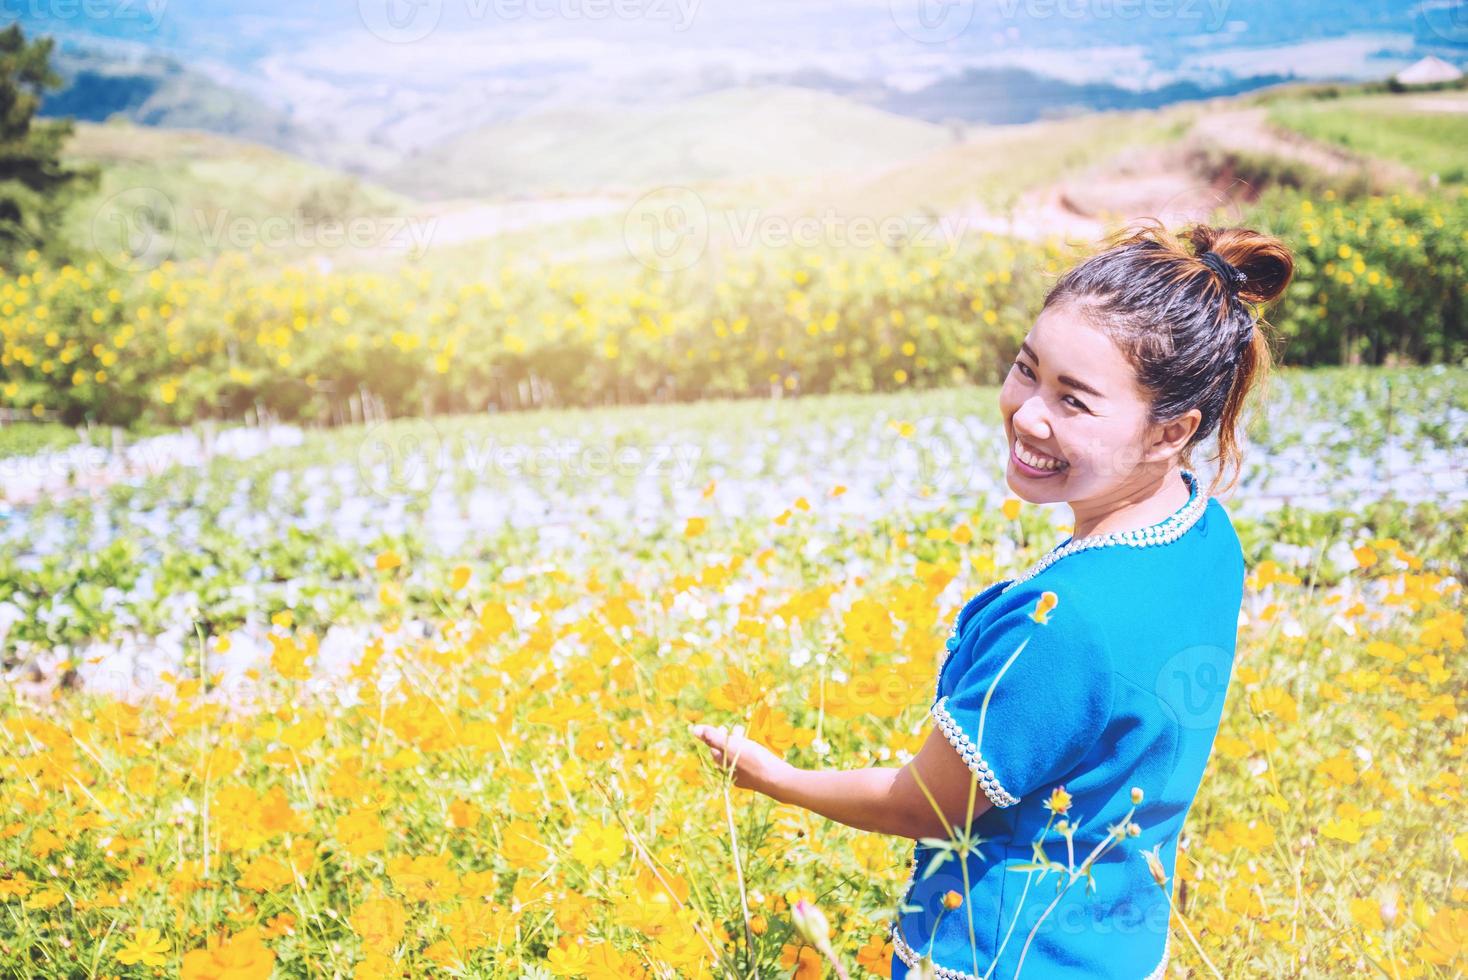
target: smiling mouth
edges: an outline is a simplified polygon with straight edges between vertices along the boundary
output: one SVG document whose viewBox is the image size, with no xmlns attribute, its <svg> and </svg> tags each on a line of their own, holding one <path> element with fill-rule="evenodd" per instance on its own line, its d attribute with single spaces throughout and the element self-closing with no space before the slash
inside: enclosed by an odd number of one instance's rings
<svg viewBox="0 0 1468 980">
<path fill-rule="evenodd" d="M 1022 439 L 1016 436 L 1011 447 L 1012 455 L 1022 464 L 1032 470 L 1051 472 L 1058 472 L 1068 468 L 1068 463 L 1055 458 L 1037 452 L 1023 443 Z"/>
</svg>

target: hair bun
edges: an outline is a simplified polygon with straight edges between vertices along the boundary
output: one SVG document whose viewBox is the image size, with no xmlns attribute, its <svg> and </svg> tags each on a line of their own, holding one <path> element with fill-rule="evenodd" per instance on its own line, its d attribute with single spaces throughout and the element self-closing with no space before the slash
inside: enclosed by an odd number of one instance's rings
<svg viewBox="0 0 1468 980">
<path fill-rule="evenodd" d="M 1196 256 L 1219 272 L 1225 283 L 1229 281 L 1230 269 L 1242 274 L 1242 279 L 1235 279 L 1236 294 L 1245 301 L 1259 304 L 1272 302 L 1283 293 L 1293 275 L 1294 263 L 1290 250 L 1279 238 L 1247 228 L 1237 227 L 1218 228 L 1200 224 L 1189 229 L 1186 236 L 1194 246 Z M 1207 257 L 1210 253 L 1220 260 L 1216 263 Z"/>
</svg>

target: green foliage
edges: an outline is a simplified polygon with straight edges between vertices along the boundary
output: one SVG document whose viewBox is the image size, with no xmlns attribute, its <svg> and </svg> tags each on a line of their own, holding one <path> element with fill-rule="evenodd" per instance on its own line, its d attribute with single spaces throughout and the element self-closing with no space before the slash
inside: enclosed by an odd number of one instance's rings
<svg viewBox="0 0 1468 980">
<path fill-rule="evenodd" d="M 93 168 L 72 169 L 61 166 L 61 146 L 73 129 L 70 120 L 39 122 L 34 120 L 43 91 L 60 86 L 61 80 L 48 64 L 54 41 L 48 37 L 27 42 L 18 24 L 14 23 L 0 32 L 0 264 L 10 265 L 17 254 L 32 249 L 60 258 L 65 252 L 52 233 L 71 200 L 100 181 L 100 172 Z"/>
<path fill-rule="evenodd" d="M 1269 116 L 1271 122 L 1318 141 L 1339 146 L 1363 157 L 1386 159 L 1407 165 L 1425 175 L 1435 175 L 1444 183 L 1462 183 L 1468 179 L 1468 159 L 1464 156 L 1463 147 L 1468 144 L 1468 114 L 1448 111 L 1408 111 L 1399 101 L 1353 100 L 1346 104 L 1290 102 L 1272 107 Z"/>
<path fill-rule="evenodd" d="M 1279 236 L 1295 251 L 1296 278 L 1269 318 L 1287 339 L 1283 357 L 1294 364 L 1385 363 L 1389 358 L 1416 363 L 1461 361 L 1468 353 L 1468 327 L 1465 323 L 1465 292 L 1468 288 L 1468 190 L 1460 189 L 1441 195 L 1394 194 L 1347 201 L 1328 193 L 1318 202 L 1296 192 L 1279 190 L 1260 199 L 1248 223 Z"/>
<path fill-rule="evenodd" d="M 68 424 L 180 424 L 204 417 L 238 419 L 259 408 L 285 419 L 333 424 L 365 418 L 370 407 L 392 417 L 485 410 L 836 392 L 871 392 L 1000 381 L 1050 282 L 1084 256 L 1053 241 L 1036 244 L 985 233 L 894 247 L 751 247 L 710 254 L 688 270 L 663 272 L 630 263 L 616 270 L 576 264 L 439 269 L 414 261 L 359 272 L 261 264 L 245 253 L 142 271 L 97 260 L 57 269 L 32 252 L 0 284 L 3 379 L 0 406 L 58 416 Z M 1280 236 L 1296 255 L 1296 279 L 1268 316 L 1283 337 L 1282 360 L 1294 365 L 1458 362 L 1468 355 L 1464 302 L 1468 248 L 1468 193 L 1342 198 L 1331 189 L 1317 197 L 1277 186 L 1237 221 Z"/>
</svg>

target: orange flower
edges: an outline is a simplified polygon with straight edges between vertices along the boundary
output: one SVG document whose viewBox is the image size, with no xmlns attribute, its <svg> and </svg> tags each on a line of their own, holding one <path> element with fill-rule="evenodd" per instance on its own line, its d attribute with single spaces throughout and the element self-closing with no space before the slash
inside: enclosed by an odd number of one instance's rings
<svg viewBox="0 0 1468 980">
<path fill-rule="evenodd" d="M 1435 965 L 1446 966 L 1468 953 L 1468 909 L 1440 909 L 1424 928 L 1418 952 L 1421 958 Z"/>
<path fill-rule="evenodd" d="M 1038 600 L 1034 611 L 1031 616 L 1037 623 L 1044 624 L 1048 622 L 1048 613 L 1055 608 L 1058 603 L 1058 595 L 1052 591 L 1045 591 Z"/>
<path fill-rule="evenodd" d="M 265 980 L 273 974 L 276 955 L 264 944 L 258 927 L 251 927 L 216 945 L 191 951 L 185 955 L 182 966 L 182 980 Z"/>
<path fill-rule="evenodd" d="M 365 945 L 372 950 L 389 954 L 398 944 L 405 931 L 407 916 L 401 905 L 391 898 L 378 897 L 363 901 L 352 914 L 349 921 L 353 928 L 362 938 Z"/>
</svg>

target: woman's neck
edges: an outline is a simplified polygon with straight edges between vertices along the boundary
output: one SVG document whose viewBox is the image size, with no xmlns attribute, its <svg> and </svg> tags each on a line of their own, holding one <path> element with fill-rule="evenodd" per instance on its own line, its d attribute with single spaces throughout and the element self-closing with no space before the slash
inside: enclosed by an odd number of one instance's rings
<svg viewBox="0 0 1468 980">
<path fill-rule="evenodd" d="M 1098 535 L 1137 529 L 1161 522 L 1185 505 L 1189 498 L 1189 489 L 1177 466 L 1171 466 L 1160 476 L 1147 478 L 1139 483 L 1130 485 L 1101 501 L 1087 501 L 1078 506 L 1073 501 L 1074 529 L 1070 538 L 1077 540 Z"/>
</svg>

